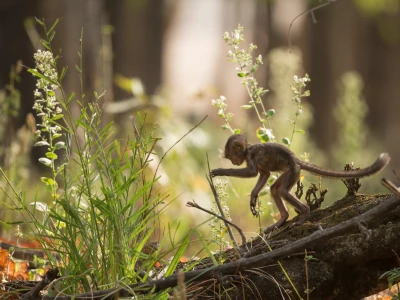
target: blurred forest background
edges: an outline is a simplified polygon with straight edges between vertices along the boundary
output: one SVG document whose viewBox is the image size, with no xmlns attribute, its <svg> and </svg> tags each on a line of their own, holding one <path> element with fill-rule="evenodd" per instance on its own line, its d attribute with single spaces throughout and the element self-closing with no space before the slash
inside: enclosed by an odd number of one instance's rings
<svg viewBox="0 0 400 300">
<path fill-rule="evenodd" d="M 25 69 L 19 74 L 20 80 L 10 83 L 10 71 L 19 59 L 25 66 L 34 67 L 33 53 L 41 47 L 39 40 L 40 31 L 33 17 L 44 19 L 48 25 L 60 18 L 53 47 L 57 51 L 62 48 L 60 64 L 70 66 L 63 83 L 67 92 L 80 90 L 79 78 L 74 69 L 78 61 L 79 39 L 83 27 L 84 88 L 89 102 L 94 91 L 107 90 L 104 100 L 105 122 L 114 120 L 119 138 L 125 139 L 133 133 L 128 117 L 139 111 L 147 111 L 149 123 L 156 122 L 160 125 L 156 161 L 184 134 L 206 115 L 206 121 L 173 149 L 163 162 L 159 184 L 161 189 L 170 193 L 171 205 L 163 216 L 161 232 L 173 221 L 183 229 L 201 224 L 208 216 L 184 205 L 193 199 L 202 206 L 210 207 L 213 199 L 205 175 L 207 171 L 206 152 L 210 159 L 211 168 L 231 166 L 221 158 L 221 151 L 230 132 L 220 129 L 222 122 L 210 101 L 222 95 L 227 96 L 228 110 L 235 114 L 233 124 L 248 135 L 250 142 L 258 142 L 254 132 L 259 125 L 252 112 L 239 109 L 249 98 L 236 74 L 235 65 L 226 61 L 227 48 L 222 39 L 223 32 L 233 31 L 239 23 L 244 26 L 246 42 L 252 42 L 259 47 L 254 53 L 263 55 L 264 64 L 258 71 L 258 83 L 271 91 L 264 98 L 267 109 L 294 111 L 289 87 L 294 75 L 309 74 L 312 80 L 308 86 L 312 95 L 305 100 L 303 129 L 308 133 L 296 138 L 294 150 L 298 155 L 308 151 L 312 163 L 341 170 L 346 162 L 354 161 L 356 167 L 362 167 L 372 162 L 381 151 L 389 152 L 393 160 L 383 175 L 393 176 L 391 170 L 400 171 L 400 156 L 398 152 L 400 120 L 400 0 L 337 0 L 311 14 L 302 15 L 294 22 L 288 37 L 289 26 L 296 16 L 325 1 L 287 0 L 65 0 L 0 0 L 0 101 L 16 90 L 20 91 L 20 108 L 14 113 L 7 113 L 3 104 L 0 114 L 0 164 L 27 193 L 26 197 L 47 197 L 41 190 L 40 176 L 44 170 L 37 162 L 40 149 L 32 149 L 29 142 L 29 115 L 32 111 L 35 80 Z M 230 204 L 232 220 L 251 235 L 258 231 L 259 222 L 250 215 L 248 194 L 256 180 L 231 180 Z M 323 179 L 323 188 L 329 188 L 325 205 L 345 195 L 346 191 L 344 184 Z M 361 192 L 379 193 L 379 175 L 362 183 Z M 0 207 L 0 220 L 14 219 L 11 209 Z M 270 214 L 263 217 L 263 226 L 272 223 L 273 205 Z M 12 232 L 3 227 L 0 236 L 12 239 Z M 319 178 L 308 176 L 310 181 L 317 183 Z M 271 201 L 267 195 L 262 201 Z"/>
</svg>

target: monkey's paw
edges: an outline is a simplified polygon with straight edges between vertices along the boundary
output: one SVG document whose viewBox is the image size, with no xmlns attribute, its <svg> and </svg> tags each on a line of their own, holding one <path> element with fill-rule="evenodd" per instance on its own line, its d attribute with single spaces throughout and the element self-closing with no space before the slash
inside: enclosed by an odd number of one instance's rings
<svg viewBox="0 0 400 300">
<path fill-rule="evenodd" d="M 222 174 L 222 169 L 213 169 L 210 173 L 210 174 L 212 178 L 217 176 L 221 176 Z"/>
<path fill-rule="evenodd" d="M 256 208 L 257 198 L 252 198 L 250 201 L 250 209 L 253 215 L 253 216 L 257 217 L 259 214 L 259 213 Z"/>
</svg>

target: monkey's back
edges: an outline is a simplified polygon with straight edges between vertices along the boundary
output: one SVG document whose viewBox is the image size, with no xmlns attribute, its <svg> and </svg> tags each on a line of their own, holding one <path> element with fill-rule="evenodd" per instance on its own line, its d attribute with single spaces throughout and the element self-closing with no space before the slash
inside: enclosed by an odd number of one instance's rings
<svg viewBox="0 0 400 300">
<path fill-rule="evenodd" d="M 279 171 L 283 171 L 290 167 L 296 167 L 296 159 L 294 153 L 290 149 L 283 145 L 275 143 L 264 143 L 262 144 L 257 144 L 249 146 L 249 153 L 252 158 L 256 160 L 258 168 L 261 172 L 266 172 L 270 171 L 272 172 Z"/>
</svg>

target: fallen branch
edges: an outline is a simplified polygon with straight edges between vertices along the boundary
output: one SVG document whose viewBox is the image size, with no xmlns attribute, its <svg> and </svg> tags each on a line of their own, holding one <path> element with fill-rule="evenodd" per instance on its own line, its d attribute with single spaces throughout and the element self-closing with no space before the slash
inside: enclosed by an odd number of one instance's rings
<svg viewBox="0 0 400 300">
<path fill-rule="evenodd" d="M 42 280 L 37 283 L 31 290 L 22 297 L 23 300 L 40 300 L 43 298 L 40 294 L 43 289 L 54 280 L 58 278 L 58 270 L 56 267 L 55 269 L 51 269 L 46 272 Z"/>
</svg>

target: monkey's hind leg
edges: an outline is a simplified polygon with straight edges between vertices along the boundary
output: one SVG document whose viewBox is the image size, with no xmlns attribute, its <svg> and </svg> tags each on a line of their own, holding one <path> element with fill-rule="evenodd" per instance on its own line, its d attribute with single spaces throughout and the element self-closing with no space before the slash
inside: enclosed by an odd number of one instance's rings
<svg viewBox="0 0 400 300">
<path fill-rule="evenodd" d="M 288 219 L 289 215 L 288 211 L 285 204 L 282 199 L 282 198 L 290 203 L 300 213 L 297 221 L 290 226 L 302 225 L 307 219 L 310 213 L 310 210 L 308 206 L 304 204 L 291 193 L 291 190 L 296 183 L 299 177 L 300 173 L 300 168 L 290 168 L 281 175 L 271 187 L 271 194 L 279 210 L 281 217 L 277 222 L 267 228 L 264 232 L 267 233 L 274 229 L 279 227 Z"/>
<path fill-rule="evenodd" d="M 280 215 L 280 219 L 276 222 L 265 229 L 264 232 L 265 234 L 268 233 L 274 229 L 278 228 L 283 225 L 286 221 L 288 219 L 289 215 L 287 208 L 280 195 L 279 188 L 281 187 L 282 179 L 282 174 L 274 183 L 271 187 L 270 189 L 271 193 L 271 195 L 279 211 Z"/>
</svg>

